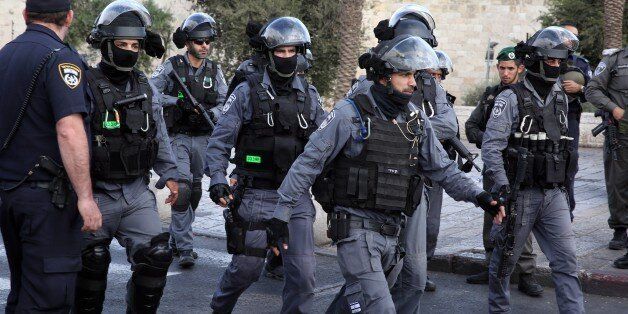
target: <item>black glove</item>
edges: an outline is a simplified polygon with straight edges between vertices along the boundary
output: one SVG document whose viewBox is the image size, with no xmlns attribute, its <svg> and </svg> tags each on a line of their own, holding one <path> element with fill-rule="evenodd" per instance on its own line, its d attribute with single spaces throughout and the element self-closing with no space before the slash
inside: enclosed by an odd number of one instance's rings
<svg viewBox="0 0 628 314">
<path fill-rule="evenodd" d="M 267 221 L 267 242 L 270 247 L 276 247 L 279 249 L 283 247 L 283 244 L 289 244 L 289 232 L 288 223 L 283 221 L 276 218 L 272 218 L 271 220 Z"/>
<path fill-rule="evenodd" d="M 160 35 L 151 31 L 146 30 L 146 34 L 145 47 L 146 54 L 152 57 L 161 58 L 166 51 L 164 46 Z"/>
<path fill-rule="evenodd" d="M 460 170 L 465 173 L 468 173 L 472 171 L 473 167 L 473 166 L 472 162 L 468 161 L 466 162 L 460 166 Z"/>
<path fill-rule="evenodd" d="M 229 197 L 231 194 L 231 190 L 230 188 L 227 184 L 221 183 L 217 184 L 213 184 L 210 188 L 209 187 L 210 197 L 214 203 L 221 205 L 220 198 L 222 198 L 226 201 L 229 202 Z"/>
<path fill-rule="evenodd" d="M 491 202 L 494 201 L 494 200 L 490 193 L 483 191 L 478 196 L 477 194 L 476 199 L 482 209 L 487 212 L 493 217 L 494 217 L 498 214 L 499 210 L 500 202 L 498 201 L 496 205 L 491 205 Z"/>
</svg>

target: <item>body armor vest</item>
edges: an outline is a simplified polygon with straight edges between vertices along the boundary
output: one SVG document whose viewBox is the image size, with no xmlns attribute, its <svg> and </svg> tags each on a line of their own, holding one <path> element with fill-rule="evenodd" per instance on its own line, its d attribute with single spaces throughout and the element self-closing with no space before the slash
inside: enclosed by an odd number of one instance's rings
<svg viewBox="0 0 628 314">
<path fill-rule="evenodd" d="M 333 205 L 372 210 L 388 213 L 401 212 L 411 215 L 420 201 L 423 183 L 418 173 L 417 155 L 418 151 L 413 142 L 407 139 L 408 122 L 396 123 L 377 117 L 367 95 L 361 94 L 356 96 L 354 101 L 361 117 L 365 121 L 370 120 L 370 135 L 363 141 L 364 145 L 360 154 L 354 157 L 348 157 L 340 153 L 331 165 L 331 175 L 333 190 Z M 415 129 L 422 134 L 422 122 Z M 420 134 L 415 134 L 411 137 L 420 136 Z"/>
<path fill-rule="evenodd" d="M 236 165 L 235 174 L 251 179 L 252 188 L 277 189 L 281 183 L 296 158 L 302 153 L 311 133 L 317 129 L 316 121 L 312 117 L 313 100 L 308 94 L 294 89 L 289 95 L 281 96 L 273 96 L 270 90 L 261 83 L 263 74 L 253 73 L 247 75 L 246 80 L 250 88 L 250 100 L 253 113 L 251 122 L 242 126 L 236 145 L 236 153 L 233 161 Z M 301 81 L 307 92 L 307 84 L 303 78 L 298 77 Z"/>
<path fill-rule="evenodd" d="M 118 90 L 99 69 L 93 68 L 86 72 L 90 88 L 94 97 L 95 106 L 92 111 L 91 116 L 92 150 L 92 174 L 96 179 L 106 181 L 126 181 L 147 175 L 154 164 L 158 150 L 158 143 L 156 139 L 157 129 L 153 116 L 152 105 L 152 90 L 146 77 L 141 72 L 132 71 L 130 83 L 133 91 L 128 92 Z M 123 100 L 146 93 L 147 99 L 126 104 L 118 104 Z"/>
<path fill-rule="evenodd" d="M 217 100 L 218 94 L 216 81 L 215 79 L 218 71 L 217 64 L 207 59 L 204 72 L 201 74 L 199 79 L 189 73 L 190 66 L 182 55 L 177 55 L 169 59 L 173 67 L 192 95 L 208 111 L 217 105 Z M 201 113 L 197 113 L 191 105 L 180 106 L 178 105 L 164 107 L 163 114 L 165 122 L 169 132 L 174 133 L 183 133 L 193 135 L 199 135 L 210 134 L 212 130 L 210 125 L 207 123 Z M 184 94 L 179 86 L 175 83 L 173 89 L 167 94 L 174 97 L 181 99 L 185 98 Z"/>
<path fill-rule="evenodd" d="M 486 125 L 491 115 L 495 102 L 496 97 L 505 89 L 508 88 L 500 85 L 495 85 L 497 86 L 487 87 L 482 97 L 481 104 L 483 111 L 483 118 L 482 122 L 480 126 L 480 130 L 484 132 L 486 131 Z"/>
<path fill-rule="evenodd" d="M 542 108 L 533 103 L 533 95 L 525 86 L 523 81 L 504 88 L 510 88 L 517 97 L 519 116 L 518 131 L 509 138 L 509 147 L 524 147 L 528 152 L 528 165 L 525 178 L 521 186 L 526 187 L 536 186 L 543 188 L 551 188 L 563 186 L 569 169 L 576 166 L 571 154 L 573 138 L 567 137 L 567 120 L 568 104 L 565 95 L 561 93 L 553 94 L 554 98 L 549 104 Z M 516 160 L 504 153 L 504 163 L 509 180 L 513 182 L 517 168 Z"/>
</svg>

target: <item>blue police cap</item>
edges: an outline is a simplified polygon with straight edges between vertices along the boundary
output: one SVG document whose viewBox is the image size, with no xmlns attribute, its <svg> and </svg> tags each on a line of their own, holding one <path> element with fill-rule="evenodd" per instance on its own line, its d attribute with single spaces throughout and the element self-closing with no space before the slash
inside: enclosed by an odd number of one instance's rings
<svg viewBox="0 0 628 314">
<path fill-rule="evenodd" d="M 51 13 L 67 11 L 71 10 L 71 0 L 26 0 L 26 10 L 30 12 L 39 13 Z"/>
</svg>

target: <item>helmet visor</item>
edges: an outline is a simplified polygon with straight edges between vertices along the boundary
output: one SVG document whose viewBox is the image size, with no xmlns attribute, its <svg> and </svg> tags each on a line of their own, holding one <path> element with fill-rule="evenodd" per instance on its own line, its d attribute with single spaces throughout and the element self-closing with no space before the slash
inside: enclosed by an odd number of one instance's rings
<svg viewBox="0 0 628 314">
<path fill-rule="evenodd" d="M 144 26 L 144 27 L 148 27 L 152 25 L 151 17 L 147 9 L 141 4 L 135 1 L 131 0 L 116 0 L 105 7 L 105 8 L 98 17 L 95 22 L 95 26 L 103 25 L 107 26 L 108 25 L 119 16 L 124 13 L 131 12 L 135 13 L 139 18 Z"/>
<path fill-rule="evenodd" d="M 575 35 L 562 27 L 551 26 L 541 30 L 532 37 L 529 45 L 536 47 L 538 53 L 545 57 L 551 58 L 566 59 L 570 51 L 572 52 L 578 49 L 579 41 Z"/>
<path fill-rule="evenodd" d="M 205 13 L 194 13 L 187 18 L 183 23 L 181 29 L 188 32 L 188 38 L 193 39 L 209 38 L 217 36 L 216 29 L 216 22 L 212 17 Z M 198 27 L 203 24 L 207 27 Z"/>
<path fill-rule="evenodd" d="M 435 50 L 435 52 L 438 58 L 438 69 L 446 69 L 448 73 L 452 73 L 453 71 L 453 64 L 450 58 L 447 54 L 440 50 Z"/>
<path fill-rule="evenodd" d="M 433 18 L 429 10 L 425 7 L 420 5 L 414 4 L 410 4 L 402 7 L 395 11 L 389 20 L 389 27 L 395 27 L 399 21 L 403 20 L 408 18 L 408 15 L 412 15 L 426 22 L 428 27 L 430 31 L 435 29 L 435 23 Z"/>
<path fill-rule="evenodd" d="M 389 43 L 393 46 L 386 50 L 380 58 L 393 67 L 393 72 L 415 71 L 419 70 L 435 68 L 438 66 L 438 58 L 436 54 L 429 44 L 419 37 L 413 36 L 404 36 L 403 38 L 395 43 Z"/>
<path fill-rule="evenodd" d="M 309 33 L 306 27 L 299 19 L 292 17 L 282 17 L 271 22 L 262 32 L 261 36 L 268 48 L 271 49 L 282 46 L 289 46 L 293 45 L 295 46 L 309 44 L 311 41 Z"/>
</svg>

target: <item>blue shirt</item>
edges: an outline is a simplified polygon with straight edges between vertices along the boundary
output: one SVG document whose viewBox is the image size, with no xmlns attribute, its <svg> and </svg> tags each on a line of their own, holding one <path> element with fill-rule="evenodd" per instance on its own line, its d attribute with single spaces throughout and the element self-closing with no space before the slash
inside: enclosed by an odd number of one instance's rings
<svg viewBox="0 0 628 314">
<path fill-rule="evenodd" d="M 56 123 L 62 118 L 77 113 L 85 115 L 89 110 L 89 102 L 84 75 L 85 65 L 78 53 L 62 41 L 52 30 L 37 24 L 29 24 L 25 32 L 3 47 L 0 51 L 0 113 L 0 145 L 3 144 L 17 119 L 19 109 L 24 101 L 26 92 L 38 65 L 51 51 L 56 50 L 51 59 L 47 62 L 37 80 L 32 94 L 31 101 L 26 110 L 22 124 L 6 150 L 0 153 L 0 181 L 18 181 L 25 177 L 29 169 L 33 167 L 41 155 L 49 156 L 61 165 L 61 159 L 57 140 Z M 29 180 L 48 180 L 52 177 L 43 171 L 36 171 Z"/>
</svg>

